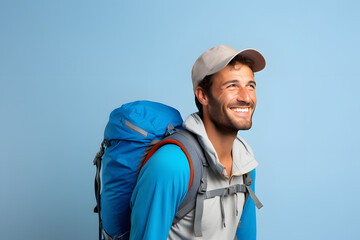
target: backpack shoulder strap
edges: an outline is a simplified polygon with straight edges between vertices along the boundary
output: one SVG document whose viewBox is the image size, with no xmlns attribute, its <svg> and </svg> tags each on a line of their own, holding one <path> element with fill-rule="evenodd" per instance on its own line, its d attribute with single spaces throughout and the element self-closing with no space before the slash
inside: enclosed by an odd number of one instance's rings
<svg viewBox="0 0 360 240">
<path fill-rule="evenodd" d="M 178 129 L 164 140 L 172 139 L 183 146 L 183 150 L 189 158 L 189 162 L 192 166 L 191 179 L 192 181 L 191 186 L 189 183 L 189 189 L 183 200 L 179 206 L 174 218 L 173 224 L 177 222 L 193 209 L 195 208 L 196 200 L 199 191 L 203 191 L 205 193 L 207 188 L 206 169 L 205 169 L 208 165 L 204 154 L 202 148 L 199 143 L 196 136 L 188 131 L 182 129 Z"/>
<path fill-rule="evenodd" d="M 183 200 L 180 204 L 174 217 L 173 224 L 177 223 L 180 220 L 188 213 L 195 208 L 195 217 L 194 230 L 198 230 L 201 234 L 201 222 L 203 206 L 203 201 L 206 197 L 207 181 L 207 170 L 208 164 L 202 149 L 195 135 L 184 129 L 174 129 L 172 128 L 166 132 L 168 136 L 154 146 L 150 146 L 150 150 L 145 152 L 145 156 L 143 161 L 139 168 L 140 170 L 157 150 L 161 147 L 167 144 L 174 144 L 180 147 L 185 154 L 188 160 L 190 168 L 190 178 L 188 190 Z"/>
</svg>

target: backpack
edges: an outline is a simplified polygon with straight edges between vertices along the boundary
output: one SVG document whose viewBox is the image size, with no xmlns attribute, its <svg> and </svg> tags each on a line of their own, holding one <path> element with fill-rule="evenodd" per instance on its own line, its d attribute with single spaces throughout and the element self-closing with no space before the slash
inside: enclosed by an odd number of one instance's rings
<svg viewBox="0 0 360 240">
<path fill-rule="evenodd" d="M 114 240 L 119 239 L 124 240 L 129 239 L 130 221 L 130 198 L 136 183 L 137 176 L 143 166 L 160 147 L 166 144 L 176 144 L 183 150 L 188 159 L 190 168 L 190 179 L 188 191 L 176 213 L 173 223 L 177 222 L 189 212 L 195 208 L 194 230 L 196 236 L 201 236 L 201 222 L 203 203 L 205 199 L 217 196 L 224 196 L 240 192 L 245 193 L 246 198 L 250 194 L 258 208 L 262 206 L 250 188 L 251 182 L 251 177 L 249 173 L 244 176 L 244 184 L 232 186 L 228 189 L 218 189 L 206 192 L 207 170 L 208 165 L 205 156 L 196 136 L 182 128 L 183 121 L 179 112 L 175 109 L 160 103 L 148 101 L 136 101 L 125 104 L 111 112 L 110 117 L 105 129 L 104 139 L 98 152 L 93 162 L 97 169 L 95 179 L 95 195 L 97 204 L 93 211 L 99 214 L 99 239 Z"/>
</svg>

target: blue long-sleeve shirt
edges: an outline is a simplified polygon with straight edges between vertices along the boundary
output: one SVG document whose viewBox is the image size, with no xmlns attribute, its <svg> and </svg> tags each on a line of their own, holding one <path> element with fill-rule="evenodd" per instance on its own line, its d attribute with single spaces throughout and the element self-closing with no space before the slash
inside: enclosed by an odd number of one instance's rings
<svg viewBox="0 0 360 240">
<path fill-rule="evenodd" d="M 151 239 L 167 239 L 171 227 L 174 216 L 181 202 L 185 196 L 188 188 L 190 176 L 190 170 L 188 160 L 182 150 L 176 145 L 169 144 L 160 148 L 148 161 L 144 166 L 139 175 L 137 184 L 132 194 L 131 203 L 132 212 L 131 217 L 131 225 L 130 240 Z M 238 239 L 256 240 L 256 224 L 255 205 L 251 198 L 248 199 L 241 217 L 241 226 L 236 233 Z M 255 171 L 251 171 L 253 181 L 252 187 L 254 191 Z"/>
<path fill-rule="evenodd" d="M 170 230 L 174 216 L 181 202 L 186 194 L 188 188 L 190 176 L 190 169 L 188 161 L 183 151 L 177 145 L 169 144 L 160 148 L 148 161 L 142 169 L 138 177 L 138 181 L 132 195 L 131 202 L 132 213 L 131 216 L 131 224 L 130 239 L 134 240 L 145 239 L 166 239 Z"/>
</svg>

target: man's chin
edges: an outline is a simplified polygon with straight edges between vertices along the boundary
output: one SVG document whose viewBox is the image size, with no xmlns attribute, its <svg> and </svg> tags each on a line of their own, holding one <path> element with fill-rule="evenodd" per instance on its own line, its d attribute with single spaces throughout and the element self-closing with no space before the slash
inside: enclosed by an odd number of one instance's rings
<svg viewBox="0 0 360 240">
<path fill-rule="evenodd" d="M 248 130 L 252 127 L 250 126 L 251 127 L 246 127 L 238 128 L 238 131 L 243 131 Z"/>
<path fill-rule="evenodd" d="M 237 125 L 237 129 L 240 130 L 248 130 L 252 127 L 252 123 L 251 121 L 246 123 L 241 123 Z"/>
</svg>

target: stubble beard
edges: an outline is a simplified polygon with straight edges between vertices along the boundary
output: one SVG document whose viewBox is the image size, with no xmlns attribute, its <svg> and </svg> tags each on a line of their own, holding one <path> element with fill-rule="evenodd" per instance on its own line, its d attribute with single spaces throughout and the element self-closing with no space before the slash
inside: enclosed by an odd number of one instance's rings
<svg viewBox="0 0 360 240">
<path fill-rule="evenodd" d="M 235 116 L 230 116 L 229 109 L 230 108 L 225 107 L 221 107 L 221 106 L 215 98 L 211 97 L 209 97 L 210 103 L 211 104 L 214 111 L 209 111 L 209 115 L 210 119 L 218 131 L 219 131 L 225 134 L 236 134 L 240 130 L 249 130 L 252 126 L 252 118 L 255 108 L 254 104 L 253 103 L 247 104 L 249 103 L 242 103 L 236 104 L 242 106 L 247 106 L 251 109 L 253 109 L 253 110 L 249 119 L 244 122 L 244 119 L 236 119 Z"/>
</svg>

